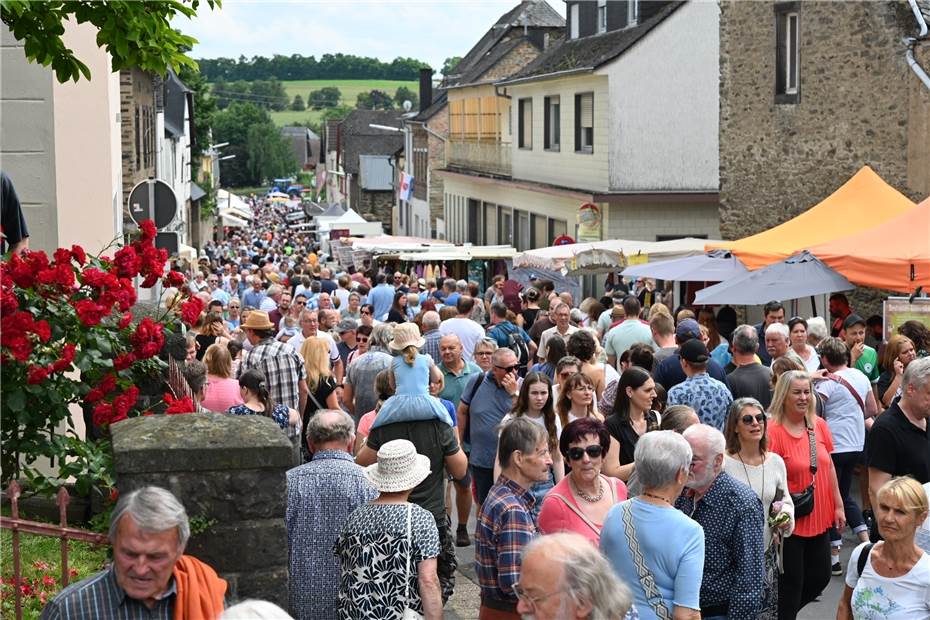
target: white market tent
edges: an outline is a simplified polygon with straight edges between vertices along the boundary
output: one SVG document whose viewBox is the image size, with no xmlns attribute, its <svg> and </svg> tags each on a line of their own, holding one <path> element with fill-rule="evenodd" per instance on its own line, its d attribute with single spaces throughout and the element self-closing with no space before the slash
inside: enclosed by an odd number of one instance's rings
<svg viewBox="0 0 930 620">
<path fill-rule="evenodd" d="M 229 227 L 236 227 L 243 228 L 248 226 L 248 222 L 239 216 L 239 212 L 229 209 L 224 209 L 219 211 L 223 225 Z"/>
<path fill-rule="evenodd" d="M 510 246 L 499 245 L 491 246 L 479 246 L 463 245 L 465 246 L 441 247 L 432 248 L 417 252 L 403 252 L 398 254 L 398 258 L 403 261 L 416 262 L 469 261 L 475 259 L 487 260 L 494 259 L 511 259 L 517 251 Z"/>
<path fill-rule="evenodd" d="M 447 241 L 416 237 L 385 235 L 379 235 L 374 237 L 364 238 L 351 238 L 346 241 L 352 245 L 354 250 L 363 250 L 375 255 L 391 254 L 395 255 L 406 252 L 421 252 L 430 249 L 454 249 L 455 246 Z"/>
<path fill-rule="evenodd" d="M 543 269 L 561 272 L 566 275 L 576 276 L 619 271 L 631 264 L 640 264 L 655 260 L 663 260 L 703 254 L 705 245 L 712 242 L 705 239 L 683 238 L 669 241 L 653 242 L 630 240 L 612 240 L 548 247 L 522 252 L 515 255 L 513 261 L 514 268 Z"/>
<path fill-rule="evenodd" d="M 239 197 L 226 190 L 221 189 L 217 191 L 217 204 L 218 210 L 221 214 L 225 211 L 229 211 L 229 214 L 243 220 L 250 221 L 253 219 L 252 213 L 248 204 Z"/>
<path fill-rule="evenodd" d="M 315 218 L 318 226 L 317 230 L 321 233 L 327 232 L 334 229 L 349 229 L 351 235 L 379 235 L 383 233 L 383 224 L 379 221 L 369 221 L 359 215 L 356 211 L 350 209 L 337 218 L 325 218 L 318 216 Z"/>
</svg>

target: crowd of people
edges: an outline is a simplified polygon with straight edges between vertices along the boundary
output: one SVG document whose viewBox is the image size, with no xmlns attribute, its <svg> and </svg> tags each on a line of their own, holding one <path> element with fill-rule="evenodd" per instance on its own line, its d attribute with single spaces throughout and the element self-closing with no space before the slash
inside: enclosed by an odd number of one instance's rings
<svg viewBox="0 0 930 620">
<path fill-rule="evenodd" d="M 192 270 L 190 288 L 208 308 L 189 334 L 186 373 L 196 405 L 203 410 L 270 417 L 302 446 L 302 463 L 287 473 L 290 615 L 296 618 L 439 618 L 456 585 L 456 548 L 473 546 L 482 618 L 792 619 L 827 588 L 832 575 L 846 575 L 837 618 L 930 619 L 930 428 L 930 330 L 910 320 L 885 342 L 881 328 L 855 314 L 842 294 L 830 299 L 831 324 L 819 318 L 787 317 L 781 302 L 767 302 L 761 324 L 739 324 L 733 308 L 669 309 L 651 282 L 617 283 L 605 297 L 577 300 L 544 280 L 522 287 L 502 273 L 482 292 L 474 281 L 423 278 L 378 266 L 365 272 L 331 266 L 308 238 L 287 229 L 278 206 L 254 204 L 255 225 L 209 247 Z M 157 573 L 144 593 L 132 584 L 139 566 L 116 562 L 106 587 L 159 606 L 170 585 Z M 123 537 L 168 530 L 183 553 L 184 525 L 130 510 L 127 525 L 110 529 L 115 550 Z M 100 583 L 68 587 L 49 607 L 70 618 L 84 596 L 99 597 Z M 859 542 L 844 570 L 839 557 L 845 529 Z M 163 302 L 170 308 L 176 292 L 166 291 Z"/>
</svg>

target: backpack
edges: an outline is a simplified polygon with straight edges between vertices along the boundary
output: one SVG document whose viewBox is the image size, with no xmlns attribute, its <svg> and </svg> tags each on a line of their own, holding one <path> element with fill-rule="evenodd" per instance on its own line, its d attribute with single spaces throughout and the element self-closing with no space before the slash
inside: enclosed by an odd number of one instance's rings
<svg viewBox="0 0 930 620">
<path fill-rule="evenodd" d="M 521 376 L 525 375 L 526 369 L 530 359 L 530 354 L 526 343 L 521 336 L 519 331 L 519 327 L 512 324 L 512 330 L 508 331 L 501 325 L 496 326 L 494 330 L 504 330 L 507 340 L 505 347 L 513 351 L 517 359 Z"/>
</svg>

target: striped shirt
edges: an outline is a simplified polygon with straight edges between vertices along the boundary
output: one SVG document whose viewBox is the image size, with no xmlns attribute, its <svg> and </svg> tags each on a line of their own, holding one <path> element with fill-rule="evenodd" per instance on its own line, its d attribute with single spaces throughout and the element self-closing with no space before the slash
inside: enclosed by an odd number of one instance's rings
<svg viewBox="0 0 930 620">
<path fill-rule="evenodd" d="M 535 520 L 532 515 L 535 499 L 531 492 L 501 474 L 483 504 L 479 515 L 475 537 L 475 566 L 482 598 L 515 605 L 518 600 L 512 586 L 519 578 L 522 550 L 538 533 Z"/>
<path fill-rule="evenodd" d="M 40 616 L 40 620 L 94 620 L 106 618 L 108 620 L 173 620 L 176 595 L 176 586 L 174 578 L 170 578 L 167 590 L 151 609 L 141 601 L 129 597 L 117 582 L 113 566 L 110 568 L 78 582 L 70 585 L 59 593 L 45 608 Z"/>
</svg>

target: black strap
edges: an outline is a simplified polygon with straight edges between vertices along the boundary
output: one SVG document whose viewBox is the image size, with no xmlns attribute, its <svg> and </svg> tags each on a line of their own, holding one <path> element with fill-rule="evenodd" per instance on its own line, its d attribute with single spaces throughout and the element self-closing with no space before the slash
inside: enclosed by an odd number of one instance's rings
<svg viewBox="0 0 930 620">
<path fill-rule="evenodd" d="M 815 440 L 815 435 L 814 430 L 805 416 L 805 424 L 808 435 L 810 452 L 810 470 L 813 478 L 816 474 L 817 470 L 817 464 Z"/>
<path fill-rule="evenodd" d="M 468 403 L 465 405 L 470 408 L 471 403 L 472 403 L 477 392 L 484 380 L 486 372 L 482 371 L 480 376 L 474 384 L 470 393 Z"/>
<path fill-rule="evenodd" d="M 858 576 L 862 577 L 861 576 L 867 562 L 872 549 L 875 543 L 870 542 L 863 548 L 859 556 L 857 563 L 857 568 Z"/>
</svg>

